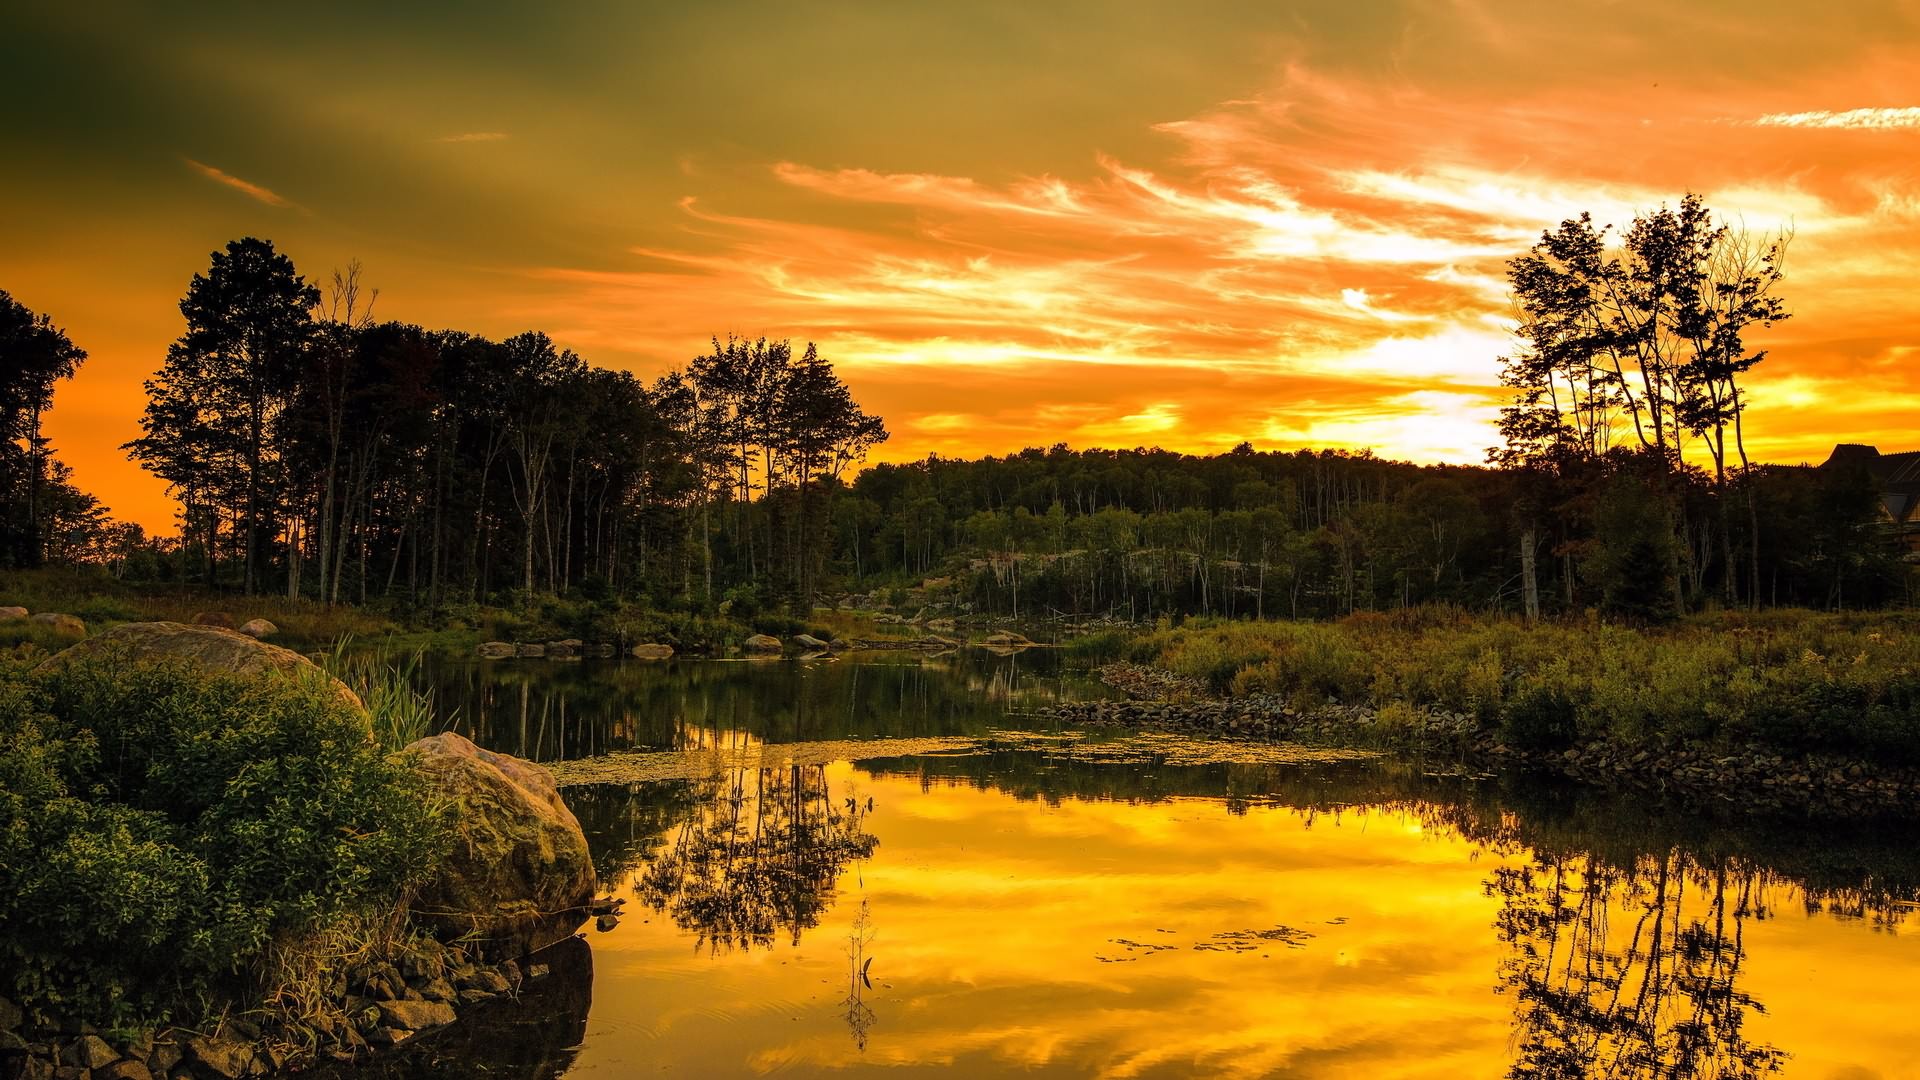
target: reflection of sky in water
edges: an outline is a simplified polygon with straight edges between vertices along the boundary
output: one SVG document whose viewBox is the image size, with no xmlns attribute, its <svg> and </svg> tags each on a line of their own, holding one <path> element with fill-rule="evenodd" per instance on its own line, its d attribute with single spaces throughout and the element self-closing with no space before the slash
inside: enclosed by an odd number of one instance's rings
<svg viewBox="0 0 1920 1080">
<path fill-rule="evenodd" d="M 1514 955 L 1492 929 L 1503 904 L 1486 886 L 1499 868 L 1523 865 L 1530 852 L 1495 853 L 1413 809 L 1348 809 L 1333 815 L 1259 803 L 1232 814 L 1216 799 L 1029 801 L 986 787 L 841 765 L 825 770 L 831 798 L 875 802 L 860 824 L 879 839 L 873 856 L 848 864 L 818 925 L 766 947 L 714 951 L 639 901 L 616 932 L 593 936 L 597 993 L 575 1075 L 800 1075 L 886 1068 L 891 1075 L 1232 1076 L 1500 1076 L 1515 1047 L 1513 995 L 1493 992 L 1502 963 Z M 1754 889 L 1767 914 L 1739 918 L 1739 988 L 1768 1010 L 1745 1016 L 1744 1039 L 1788 1051 L 1786 1076 L 1912 1076 L 1913 1003 L 1903 993 L 1920 961 L 1914 937 L 1806 910 L 1798 888 L 1779 881 Z M 864 899 L 869 913 L 873 1019 L 862 1051 L 846 1023 L 849 936 Z M 1306 933 L 1239 952 L 1194 949 L 1227 933 L 1282 927 Z M 1599 922 L 1612 952 L 1626 952 L 1639 911 L 1613 903 Z M 1704 890 L 1693 884 L 1675 892 L 1683 920 L 1710 915 Z"/>
</svg>

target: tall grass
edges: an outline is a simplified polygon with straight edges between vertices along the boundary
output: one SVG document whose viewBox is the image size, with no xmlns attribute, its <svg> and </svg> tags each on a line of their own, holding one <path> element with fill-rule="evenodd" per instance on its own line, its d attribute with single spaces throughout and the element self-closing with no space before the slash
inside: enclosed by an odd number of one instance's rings
<svg viewBox="0 0 1920 1080">
<path fill-rule="evenodd" d="M 1920 614 L 1845 614 L 1779 611 L 1701 615 L 1670 627 L 1643 629 L 1590 619 L 1529 625 L 1516 619 L 1466 617 L 1454 612 L 1356 616 L 1336 623 L 1197 622 L 1144 637 L 1131 648 L 1131 657 L 1206 680 L 1219 691 L 1281 694 L 1304 707 L 1333 702 L 1384 707 L 1393 703 L 1465 714 L 1519 742 L 1552 747 L 1584 739 L 1675 740 L 1701 744 L 1758 745 L 1786 751 L 1829 751 L 1920 762 Z"/>
<path fill-rule="evenodd" d="M 400 652 L 382 648 L 356 648 L 351 634 L 338 637 L 324 659 L 327 672 L 351 688 L 367 707 L 376 737 L 387 751 L 398 750 L 419 739 L 453 727 L 458 714 L 439 715 L 435 692 L 422 676 L 423 650 Z"/>
</svg>

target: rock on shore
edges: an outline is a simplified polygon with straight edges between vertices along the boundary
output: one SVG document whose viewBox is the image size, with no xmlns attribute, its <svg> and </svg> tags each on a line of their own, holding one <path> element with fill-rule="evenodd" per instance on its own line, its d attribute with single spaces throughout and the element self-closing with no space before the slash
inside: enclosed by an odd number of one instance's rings
<svg viewBox="0 0 1920 1080">
<path fill-rule="evenodd" d="M 302 655 L 225 628 L 170 622 L 124 623 L 56 653 L 40 666 L 43 671 L 83 659 L 107 658 L 134 663 L 174 660 L 185 660 L 214 671 L 244 674 L 274 673 L 296 678 L 326 678 L 343 698 L 359 710 L 365 706 L 349 687 L 325 674 L 321 668 Z"/>
<path fill-rule="evenodd" d="M 521 956 L 571 935 L 585 920 L 598 881 L 579 822 L 561 799 L 552 774 L 540 765 L 482 749 L 458 734 L 445 733 L 416 741 L 408 747 L 437 795 L 455 802 L 453 851 L 438 877 L 413 900 L 413 917 L 446 938 L 474 938 L 481 955 L 498 959 Z"/>
</svg>

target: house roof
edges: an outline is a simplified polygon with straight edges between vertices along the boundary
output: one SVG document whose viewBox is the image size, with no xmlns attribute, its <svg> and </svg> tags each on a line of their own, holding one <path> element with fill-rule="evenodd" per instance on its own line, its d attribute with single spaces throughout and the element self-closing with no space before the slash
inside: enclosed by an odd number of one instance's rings
<svg viewBox="0 0 1920 1080">
<path fill-rule="evenodd" d="M 1821 468 L 1856 466 L 1864 467 L 1885 490 L 1897 490 L 1920 496 L 1920 450 L 1883 454 L 1875 446 L 1863 444 L 1838 444 Z"/>
</svg>

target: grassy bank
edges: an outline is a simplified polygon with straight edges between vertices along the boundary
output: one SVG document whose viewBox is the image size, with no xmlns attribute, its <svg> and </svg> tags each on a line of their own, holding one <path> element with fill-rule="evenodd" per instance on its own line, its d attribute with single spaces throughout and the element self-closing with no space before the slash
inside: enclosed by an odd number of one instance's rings
<svg viewBox="0 0 1920 1080">
<path fill-rule="evenodd" d="M 1197 621 L 1132 639 L 1088 638 L 1077 649 L 1091 658 L 1124 658 L 1202 680 L 1217 692 L 1238 696 L 1277 695 L 1305 710 L 1334 703 L 1365 706 L 1384 715 L 1435 710 L 1462 716 L 1514 747 L 1538 752 L 1592 742 L 1762 749 L 1781 754 L 1818 754 L 1897 764 L 1920 764 L 1920 615 L 1912 613 L 1840 614 L 1789 611 L 1705 614 L 1662 628 L 1636 628 L 1592 619 L 1531 625 L 1444 609 L 1422 609 L 1388 615 L 1363 615 L 1332 623 Z"/>
<path fill-rule="evenodd" d="M 0 571 L 0 606 L 17 605 L 32 611 L 73 614 L 95 630 L 126 622 L 157 621 L 193 622 L 202 613 L 223 612 L 237 622 L 264 617 L 279 628 L 272 641 L 300 651 L 320 650 L 343 638 L 400 652 L 430 651 L 466 655 L 483 641 L 538 642 L 571 638 L 618 643 L 663 642 L 686 652 L 722 652 L 736 648 L 751 634 L 765 633 L 784 638 L 804 631 L 829 638 L 846 619 L 807 622 L 776 611 L 660 611 L 618 598 L 538 597 L 530 604 L 511 607 L 452 601 L 433 608 L 377 608 L 264 595 L 245 596 L 178 584 L 126 583 L 96 571 L 47 569 L 31 571 Z M 51 650 L 71 642 L 43 627 L 25 622 L 0 623 L 0 648 L 29 642 Z"/>
</svg>

